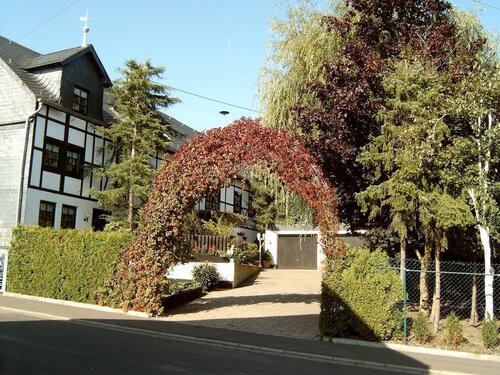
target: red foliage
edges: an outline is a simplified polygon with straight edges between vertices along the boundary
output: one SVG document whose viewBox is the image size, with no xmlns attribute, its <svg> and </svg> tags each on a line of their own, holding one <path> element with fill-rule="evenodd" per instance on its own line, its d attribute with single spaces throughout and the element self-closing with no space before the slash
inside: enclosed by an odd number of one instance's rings
<svg viewBox="0 0 500 375">
<path fill-rule="evenodd" d="M 409 52 L 425 61 L 429 61 L 440 71 L 449 71 L 455 81 L 464 77 L 471 68 L 484 41 L 479 38 L 470 46 L 464 44 L 450 15 L 451 5 L 447 0 L 342 0 L 349 10 L 340 17 L 326 16 L 322 22 L 329 31 L 335 30 L 346 39 L 335 58 L 325 63 L 322 80 L 309 83 L 308 90 L 321 105 L 317 106 L 296 105 L 291 108 L 301 134 L 306 140 L 306 147 L 321 165 L 325 174 L 333 181 L 337 195 L 340 220 L 352 228 L 365 227 L 367 218 L 362 214 L 355 198 L 356 194 L 368 187 L 370 174 L 364 172 L 357 160 L 360 152 L 370 141 L 371 137 L 379 135 L 381 123 L 376 116 L 385 99 L 382 81 L 391 61 L 404 56 Z"/>
<path fill-rule="evenodd" d="M 321 239 L 324 252 L 330 256 L 335 256 L 334 238 L 337 227 L 336 207 L 333 190 L 330 183 L 324 176 L 317 162 L 297 141 L 293 140 L 284 133 L 262 127 L 255 121 L 244 118 L 227 127 L 211 130 L 197 136 L 186 144 L 156 176 L 153 189 L 148 202 L 143 210 L 139 236 L 123 257 L 110 287 L 108 303 L 123 308 L 150 312 L 156 314 L 162 311 L 161 300 L 164 283 L 164 275 L 169 266 L 183 260 L 183 253 L 179 249 L 179 240 L 183 237 L 182 228 L 184 219 L 198 201 L 204 196 L 214 194 L 223 187 L 229 185 L 240 172 L 250 170 L 258 165 L 263 165 L 274 175 L 281 179 L 286 186 L 308 203 L 315 212 L 321 232 Z"/>
</svg>

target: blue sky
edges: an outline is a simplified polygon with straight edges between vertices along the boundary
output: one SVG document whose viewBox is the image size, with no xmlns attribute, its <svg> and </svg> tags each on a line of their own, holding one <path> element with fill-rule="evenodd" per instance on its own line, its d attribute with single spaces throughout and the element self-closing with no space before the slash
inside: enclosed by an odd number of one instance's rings
<svg viewBox="0 0 500 375">
<path fill-rule="evenodd" d="M 111 78 L 119 78 L 115 68 L 122 66 L 125 59 L 152 60 L 153 64 L 166 67 L 163 83 L 178 89 L 258 111 L 257 84 L 260 69 L 266 56 L 266 44 L 271 37 L 269 30 L 273 17 L 284 17 L 291 1 L 283 0 L 106 0 L 50 0 L 46 1 L 0 0 L 0 34 L 41 53 L 47 53 L 81 45 L 83 24 L 79 19 L 88 9 L 90 18 L 88 40 L 95 48 Z M 167 109 L 167 113 L 197 130 L 202 130 L 227 124 L 242 116 L 258 117 L 259 113 L 225 105 L 173 90 L 172 95 L 180 98 L 183 102 Z M 474 0 L 454 0 L 451 2 L 461 9 L 476 10 L 488 30 L 500 30 L 500 0 L 481 0 L 482 5 Z M 319 7 L 326 8 L 328 0 L 319 0 Z M 231 112 L 225 116 L 219 114 L 223 110 Z"/>
</svg>

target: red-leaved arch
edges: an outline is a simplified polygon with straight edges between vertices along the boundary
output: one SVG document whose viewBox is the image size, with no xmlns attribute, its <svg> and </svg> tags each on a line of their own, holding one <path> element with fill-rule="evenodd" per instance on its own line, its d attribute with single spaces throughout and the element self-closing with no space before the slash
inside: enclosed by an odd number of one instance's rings
<svg viewBox="0 0 500 375">
<path fill-rule="evenodd" d="M 113 280 L 103 295 L 103 302 L 122 308 L 149 312 L 155 314 L 162 313 L 161 299 L 165 284 L 165 273 L 171 265 L 183 260 L 183 248 L 180 243 L 184 218 L 202 197 L 216 193 L 223 187 L 229 185 L 241 171 L 247 171 L 262 165 L 273 175 L 279 178 L 289 190 L 297 194 L 314 210 L 320 230 L 323 250 L 327 255 L 334 255 L 334 238 L 337 227 L 336 207 L 333 190 L 315 159 L 297 142 L 284 133 L 260 126 L 256 121 L 243 118 L 226 127 L 214 129 L 200 134 L 185 144 L 159 172 L 154 180 L 154 187 L 142 212 L 139 234 L 137 238 L 121 258 Z"/>
</svg>

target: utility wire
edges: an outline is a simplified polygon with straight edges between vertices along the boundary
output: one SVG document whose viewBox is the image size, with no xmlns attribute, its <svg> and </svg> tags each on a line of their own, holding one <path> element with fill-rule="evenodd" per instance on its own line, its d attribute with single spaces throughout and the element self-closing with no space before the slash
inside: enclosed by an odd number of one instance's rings
<svg viewBox="0 0 500 375">
<path fill-rule="evenodd" d="M 497 7 L 483 2 L 479 0 L 474 0 L 473 2 L 493 9 L 500 10 L 500 7 Z"/>
<path fill-rule="evenodd" d="M 43 22 L 32 30 L 17 40 L 17 42 L 19 42 L 39 29 L 43 26 L 51 21 L 66 10 L 77 3 L 80 0 L 76 0 L 74 1 L 68 5 L 51 17 L 45 21 Z"/>
<path fill-rule="evenodd" d="M 229 106 L 249 111 L 256 113 L 261 113 L 260 111 L 241 106 L 225 102 L 211 98 L 197 94 L 180 89 L 170 86 L 168 86 L 170 89 L 184 93 L 201 98 L 207 100 L 215 102 Z"/>
</svg>

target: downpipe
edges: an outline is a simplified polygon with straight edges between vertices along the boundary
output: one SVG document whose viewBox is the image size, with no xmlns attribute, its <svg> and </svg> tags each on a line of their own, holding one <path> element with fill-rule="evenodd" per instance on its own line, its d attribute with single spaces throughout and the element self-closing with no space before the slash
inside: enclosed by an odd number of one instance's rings
<svg viewBox="0 0 500 375">
<path fill-rule="evenodd" d="M 37 99 L 37 106 L 36 110 L 32 114 L 28 116 L 25 122 L 25 136 L 24 147 L 21 166 L 20 173 L 20 182 L 18 199 L 17 216 L 16 223 L 19 224 L 21 223 L 22 213 L 22 205 L 24 197 L 24 186 L 26 166 L 28 148 L 28 144 L 30 131 L 30 125 L 33 120 L 37 114 L 41 111 L 43 105 L 41 99 Z"/>
</svg>

